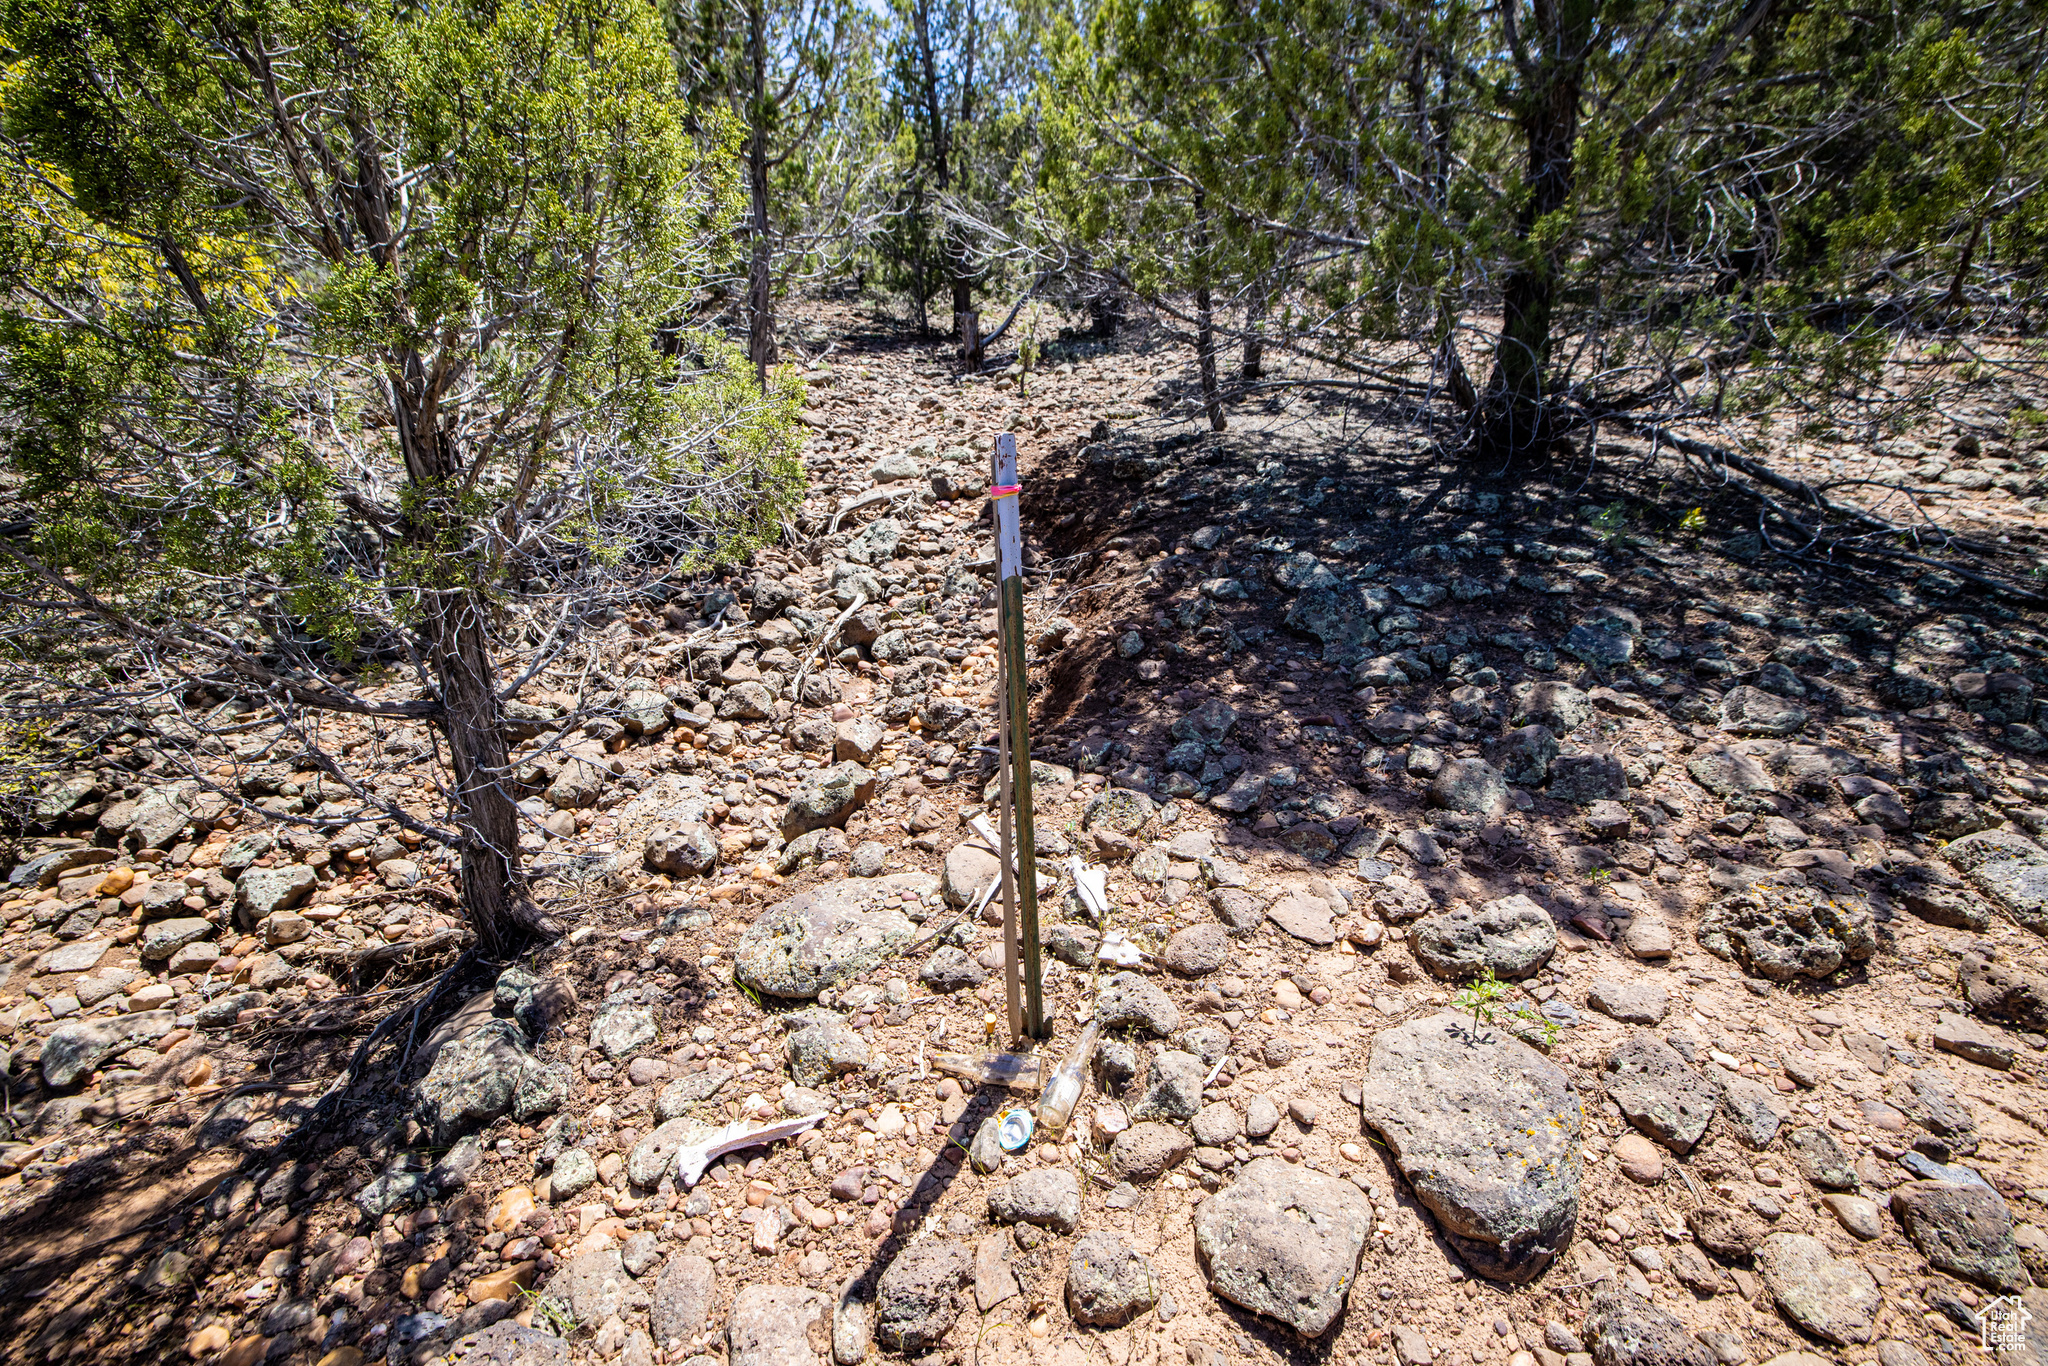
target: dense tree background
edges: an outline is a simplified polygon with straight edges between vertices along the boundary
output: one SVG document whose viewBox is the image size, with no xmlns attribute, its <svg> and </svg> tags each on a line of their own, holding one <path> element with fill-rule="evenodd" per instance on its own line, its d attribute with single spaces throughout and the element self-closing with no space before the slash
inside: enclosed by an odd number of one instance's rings
<svg viewBox="0 0 2048 1366">
<path fill-rule="evenodd" d="M 1446 458 L 1537 456 L 1618 430 L 1681 443 L 1745 429 L 1819 440 L 1865 440 L 1925 420 L 1973 384 L 2037 362 L 2048 7 L 2032 0 L 1705 4 L 1704 0 L 890 0 L 429 0 L 400 7 L 10 0 L 0 10 L 1 394 L 15 523 L 2 583 L 10 656 L 74 692 L 98 675 L 65 640 L 112 628 L 174 666 L 264 691 L 282 709 L 391 710 L 353 692 L 342 665 L 362 650 L 411 658 L 426 692 L 399 710 L 435 723 L 449 746 L 469 914 L 501 950 L 537 927 L 522 892 L 502 735 L 507 681 L 611 603 L 775 537 L 800 483 L 787 306 L 803 293 L 848 292 L 956 345 L 962 371 L 1031 360 L 996 345 L 1032 299 L 1105 337 L 1140 313 L 1188 354 L 1199 421 L 1222 432 L 1234 405 L 1279 383 L 1403 403 Z"/>
</svg>

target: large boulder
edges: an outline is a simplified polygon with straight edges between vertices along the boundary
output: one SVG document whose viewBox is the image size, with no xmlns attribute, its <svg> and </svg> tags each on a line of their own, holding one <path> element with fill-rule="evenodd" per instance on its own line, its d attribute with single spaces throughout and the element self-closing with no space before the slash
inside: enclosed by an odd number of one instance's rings
<svg viewBox="0 0 2048 1366">
<path fill-rule="evenodd" d="M 1809 715 L 1806 709 L 1785 698 L 1752 686 L 1743 685 L 1732 689 L 1723 698 L 1721 706 L 1722 728 L 1737 734 L 1759 736 L 1780 737 L 1796 733 L 1808 723 Z"/>
<path fill-rule="evenodd" d="M 1196 1251 L 1212 1291 L 1225 1300 L 1285 1324 L 1308 1338 L 1326 1334 L 1342 1313 L 1373 1218 L 1370 1202 L 1353 1184 L 1273 1157 L 1262 1157 L 1246 1165 L 1236 1181 L 1202 1203 L 1195 1212 Z"/>
<path fill-rule="evenodd" d="M 1517 894 L 1484 904 L 1476 910 L 1465 906 L 1419 920 L 1412 931 L 1415 957 L 1434 973 L 1458 979 L 1474 977 L 1489 969 L 1500 979 L 1518 979 L 1531 975 L 1554 955 L 1560 939 L 1548 913 L 1525 895 Z"/>
<path fill-rule="evenodd" d="M 1492 813 L 1507 797 L 1507 781 L 1502 772 L 1481 759 L 1451 759 L 1439 771 L 1430 784 L 1429 795 L 1432 804 L 1452 811 L 1481 815 Z"/>
<path fill-rule="evenodd" d="M 539 1106 L 557 1090 L 548 1084 L 551 1071 L 531 1055 L 524 1033 L 514 1021 L 489 1018 L 466 1033 L 442 1045 L 416 1091 L 415 1114 L 437 1146 L 446 1146 L 509 1112 L 520 1118 L 544 1112 Z"/>
<path fill-rule="evenodd" d="M 1568 1073 L 1502 1030 L 1475 1026 L 1467 1015 L 1447 1011 L 1380 1032 L 1374 1039 L 1361 1104 L 1365 1124 L 1380 1134 L 1398 1167 L 1471 1267 L 1494 1280 L 1527 1281 L 1548 1265 L 1574 1229 L 1581 1172 L 1581 1102 Z"/>
<path fill-rule="evenodd" d="M 740 981 L 765 994 L 786 998 L 807 998 L 867 974 L 895 956 L 915 935 L 915 926 L 899 911 L 881 904 L 885 896 L 905 890 L 900 884 L 905 877 L 921 885 L 930 880 L 918 874 L 900 874 L 877 879 L 846 879 L 804 892 L 771 906 L 743 931 L 735 948 L 735 970 Z"/>
<path fill-rule="evenodd" d="M 1719 898 L 1702 916 L 1696 933 L 1702 946 L 1717 957 L 1738 961 L 1756 975 L 1781 982 L 1829 976 L 1847 964 L 1868 959 L 1878 947 L 1872 913 L 1860 897 L 1848 894 L 1831 896 L 1809 887 L 1777 885 L 1760 881 Z"/>
</svg>

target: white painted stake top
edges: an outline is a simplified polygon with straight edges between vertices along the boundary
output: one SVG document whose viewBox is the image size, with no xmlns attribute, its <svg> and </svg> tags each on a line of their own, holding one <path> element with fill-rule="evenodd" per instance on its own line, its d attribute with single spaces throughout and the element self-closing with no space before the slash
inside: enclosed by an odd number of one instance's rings
<svg viewBox="0 0 2048 1366">
<path fill-rule="evenodd" d="M 993 499 L 998 583 L 1021 574 L 1021 536 L 1018 494 Z M 993 462 L 993 485 L 998 486 L 1016 485 L 1019 481 L 1015 437 L 1008 432 L 996 437 Z"/>
</svg>

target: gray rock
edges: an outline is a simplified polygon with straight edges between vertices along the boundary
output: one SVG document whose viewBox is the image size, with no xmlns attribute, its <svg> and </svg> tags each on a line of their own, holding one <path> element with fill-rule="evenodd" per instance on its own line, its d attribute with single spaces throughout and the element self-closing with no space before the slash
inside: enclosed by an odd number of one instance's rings
<svg viewBox="0 0 2048 1366">
<path fill-rule="evenodd" d="M 1955 1154 L 1973 1153 L 1978 1145 L 1978 1134 L 1970 1111 L 1955 1094 L 1946 1079 L 1936 1072 L 1923 1068 L 1914 1068 L 1895 1078 L 1887 1090 L 1886 1099 L 1916 1125 L 1943 1140 Z"/>
<path fill-rule="evenodd" d="M 1206 1146 L 1221 1148 L 1232 1144 L 1244 1132 L 1243 1119 L 1229 1102 L 1219 1100 L 1203 1106 L 1195 1113 L 1191 1126 L 1196 1143 Z"/>
<path fill-rule="evenodd" d="M 1555 799 L 1586 807 L 1601 801 L 1624 801 L 1629 793 L 1626 772 L 1620 760 L 1612 755 L 1588 754 L 1562 755 L 1550 764 L 1549 795 Z"/>
<path fill-rule="evenodd" d="M 988 1197 L 989 1218 L 997 1224 L 1026 1223 L 1052 1229 L 1063 1234 L 1072 1234 L 1078 1226 L 1082 1212 L 1078 1180 L 1071 1169 L 1052 1167 L 1028 1171 L 991 1190 Z"/>
<path fill-rule="evenodd" d="M 1872 1341 L 1874 1319 L 1882 1304 L 1879 1289 L 1869 1271 L 1852 1261 L 1835 1259 L 1821 1241 L 1806 1234 L 1773 1233 L 1762 1240 L 1756 1256 L 1758 1272 L 1782 1311 L 1800 1327 L 1840 1347 Z"/>
<path fill-rule="evenodd" d="M 1713 1116 L 1717 1102 L 1716 1087 L 1704 1077 L 1690 1068 L 1670 1046 L 1644 1030 L 1637 1030 L 1610 1052 L 1604 1067 L 1604 1082 L 1608 1095 L 1635 1127 L 1677 1153 L 1686 1153 L 1697 1143 Z"/>
<path fill-rule="evenodd" d="M 215 926 L 207 919 L 195 917 L 181 917 L 153 922 L 145 927 L 140 946 L 140 956 L 145 963 L 158 963 L 166 961 L 187 945 L 210 939 L 215 932 Z"/>
<path fill-rule="evenodd" d="M 1725 799 L 1743 797 L 1775 791 L 1775 785 L 1768 772 L 1752 757 L 1723 747 L 1700 748 L 1687 762 L 1687 771 L 1694 780 L 1713 794 Z"/>
<path fill-rule="evenodd" d="M 695 1127 L 691 1121 L 683 1118 L 675 1118 L 660 1124 L 637 1142 L 631 1151 L 626 1166 L 628 1180 L 633 1186 L 645 1189 L 655 1188 L 673 1166 L 677 1154 Z"/>
<path fill-rule="evenodd" d="M 914 1243 L 897 1255 L 878 1281 L 876 1337 L 886 1348 L 905 1353 L 920 1353 L 937 1345 L 958 1318 L 960 1291 L 969 1282 L 973 1269 L 973 1256 L 966 1246 L 931 1236 Z"/>
<path fill-rule="evenodd" d="M 656 1343 L 664 1346 L 673 1339 L 691 1340 L 704 1331 L 705 1321 L 716 1300 L 716 1275 L 714 1266 L 706 1257 L 678 1252 L 669 1258 L 653 1286 L 649 1311 L 650 1328 Z"/>
<path fill-rule="evenodd" d="M 1327 946 L 1335 943 L 1334 918 L 1338 909 L 1324 898 L 1304 889 L 1285 891 L 1266 907 L 1266 916 L 1283 931 L 1308 943 Z"/>
<path fill-rule="evenodd" d="M 1155 1058 L 1145 1092 L 1131 1109 L 1131 1118 L 1138 1120 L 1156 1119 L 1182 1121 L 1191 1119 L 1200 1107 L 1203 1084 L 1208 1070 L 1196 1056 L 1177 1050 L 1163 1050 Z"/>
<path fill-rule="evenodd" d="M 104 955 L 112 941 L 104 938 L 77 939 L 44 953 L 37 961 L 37 972 L 46 974 L 79 973 L 92 970 Z"/>
<path fill-rule="evenodd" d="M 1625 630 L 1608 630 L 1599 622 L 1582 622 L 1571 628 L 1561 646 L 1562 650 L 1597 669 L 1613 669 L 1629 662 L 1633 655 L 1634 641 Z"/>
<path fill-rule="evenodd" d="M 728 1366 L 807 1366 L 816 1359 L 810 1331 L 818 1325 L 821 1339 L 830 1332 L 834 1297 L 805 1287 L 755 1283 L 745 1286 L 736 1293 L 727 1323 Z"/>
<path fill-rule="evenodd" d="M 920 972 L 918 979 L 933 991 L 944 993 L 979 986 L 987 977 L 986 971 L 961 949 L 951 946 L 943 946 L 933 952 Z"/>
<path fill-rule="evenodd" d="M 1067 1304 L 1073 1321 L 1087 1327 L 1119 1328 L 1158 1303 L 1159 1282 L 1148 1260 L 1118 1234 L 1097 1231 L 1078 1239 L 1070 1253 L 1066 1286 Z"/>
<path fill-rule="evenodd" d="M 429 1171 L 428 1178 L 440 1191 L 449 1192 L 463 1189 L 482 1166 L 483 1152 L 480 1140 L 473 1134 L 460 1140 L 444 1154 Z"/>
<path fill-rule="evenodd" d="M 1500 807 L 1507 797 L 1507 780 L 1500 771 L 1480 758 L 1451 759 L 1438 771 L 1429 788 L 1429 797 L 1432 805 L 1454 811 L 1482 815 L 1490 813 Z"/>
<path fill-rule="evenodd" d="M 1082 828 L 1085 832 L 1105 829 L 1128 838 L 1135 838 L 1143 831 L 1156 813 L 1156 804 L 1144 794 L 1127 788 L 1111 787 L 1091 799 L 1083 810 Z"/>
<path fill-rule="evenodd" d="M 1735 1135 L 1745 1146 L 1757 1151 L 1767 1148 L 1776 1136 L 1785 1117 L 1777 1109 L 1777 1092 L 1752 1080 L 1716 1069 L 1712 1075 L 1720 1087 L 1720 1108 Z"/>
<path fill-rule="evenodd" d="M 1601 978 L 1592 982 L 1587 995 L 1588 1006 L 1624 1023 L 1648 1026 L 1660 1023 L 1668 1011 L 1668 993 L 1661 984 L 1638 977 L 1625 979 Z"/>
<path fill-rule="evenodd" d="M 1500 761 L 1504 778 L 1508 782 L 1523 786 L 1539 786 L 1547 780 L 1551 765 L 1559 754 L 1559 745 L 1555 734 L 1545 726 L 1529 725 L 1510 731 L 1500 748 Z"/>
<path fill-rule="evenodd" d="M 1569 684 L 1547 681 L 1518 683 L 1512 691 L 1511 724 L 1518 727 L 1532 724 L 1545 726 L 1561 738 L 1591 718 L 1593 710 L 1591 700 L 1585 692 Z"/>
<path fill-rule="evenodd" d="M 1113 1140 L 1110 1163 L 1119 1179 L 1137 1183 L 1146 1183 L 1159 1179 L 1188 1156 L 1193 1146 L 1189 1138 L 1179 1130 L 1169 1125 L 1153 1122 L 1140 1122 L 1133 1125 Z"/>
<path fill-rule="evenodd" d="M 853 813 L 872 799 L 876 786 L 876 775 L 857 762 L 843 761 L 830 767 L 809 772 L 799 782 L 780 819 L 781 832 L 786 841 L 811 830 L 827 827 L 842 827 Z"/>
<path fill-rule="evenodd" d="M 512 1110 L 523 1079 L 540 1068 L 529 1052 L 525 1036 L 514 1021 L 489 1018 L 440 1048 L 429 1070 L 416 1088 L 415 1115 L 437 1145 L 448 1145 Z"/>
<path fill-rule="evenodd" d="M 1958 981 L 1965 999 L 1973 1012 L 2038 1033 L 2048 1028 L 2048 979 L 2022 971 L 2008 963 L 1993 962 L 1976 953 L 1965 953 L 1959 961 Z"/>
<path fill-rule="evenodd" d="M 700 823 L 691 822 L 649 833 L 643 845 L 643 861 L 648 868 L 678 876 L 704 876 L 715 870 L 719 856 L 719 844 L 711 829 Z"/>
<path fill-rule="evenodd" d="M 654 1263 L 659 1256 L 660 1240 L 653 1231 L 643 1230 L 629 1237 L 622 1250 L 622 1259 L 626 1270 L 636 1277 L 642 1276 Z"/>
<path fill-rule="evenodd" d="M 832 1356 L 835 1366 L 858 1366 L 866 1360 L 872 1341 L 872 1318 L 869 1306 L 857 1293 L 862 1278 L 857 1274 L 848 1279 L 842 1286 L 835 1304 L 832 1328 Z"/>
<path fill-rule="evenodd" d="M 523 967 L 515 965 L 500 973 L 494 987 L 494 1006 L 517 1021 L 531 1039 L 542 1039 L 549 1029 L 573 1016 L 577 1007 L 577 997 L 572 983 L 562 976 L 540 977 Z"/>
<path fill-rule="evenodd" d="M 792 1078 L 801 1086 L 821 1087 L 840 1076 L 864 1070 L 872 1059 L 872 1048 L 862 1034 L 837 1021 L 821 1021 L 797 1030 L 789 1036 L 787 1047 Z"/>
<path fill-rule="evenodd" d="M 2015 1293 L 2029 1288 L 2032 1282 L 2020 1257 L 2007 1204 L 1997 1191 L 1984 1185 L 1921 1181 L 1903 1184 L 1891 1193 L 1891 1209 L 1913 1243 L 1934 1268 L 2002 1293 Z"/>
<path fill-rule="evenodd" d="M 1460 979 L 1477 976 L 1489 969 L 1502 979 L 1517 979 L 1529 976 L 1555 953 L 1559 941 L 1555 925 L 1546 911 L 1524 895 L 1518 894 L 1483 904 L 1478 910 L 1462 907 L 1417 921 L 1412 933 L 1415 957 L 1428 969 L 1440 975 Z"/>
<path fill-rule="evenodd" d="M 1833 1193 L 1822 1196 L 1822 1202 L 1835 1216 L 1843 1228 L 1861 1241 L 1871 1241 L 1883 1235 L 1883 1226 L 1878 1206 L 1870 1200 L 1860 1196 L 1844 1193 Z"/>
<path fill-rule="evenodd" d="M 1232 950 L 1230 937 L 1221 925 L 1201 924 L 1180 929 L 1169 938 L 1161 953 L 1162 959 L 1170 969 L 1188 976 L 1207 975 L 1220 969 L 1229 960 Z"/>
<path fill-rule="evenodd" d="M 882 896 L 897 889 L 898 879 L 918 876 L 900 874 L 878 879 L 846 879 L 804 892 L 771 906 L 742 933 L 735 949 L 735 971 L 742 982 L 767 995 L 804 999 L 872 972 L 897 954 L 915 935 L 915 926 L 898 911 L 878 904 Z"/>
<path fill-rule="evenodd" d="M 85 1081 L 104 1058 L 139 1042 L 160 1038 L 175 1028 L 176 1012 L 162 1010 L 83 1020 L 68 1020 L 59 1024 L 43 1042 L 40 1065 L 45 1082 L 52 1090 L 67 1091 Z"/>
<path fill-rule="evenodd" d="M 589 1046 L 602 1050 L 611 1061 L 619 1061 L 657 1040 L 658 1034 L 651 1010 L 623 1001 L 616 1001 L 601 1006 L 593 1018 L 589 1034 Z"/>
<path fill-rule="evenodd" d="M 466 1366 L 569 1366 L 571 1359 L 569 1344 L 562 1338 L 504 1319 L 463 1340 L 468 1347 L 462 1359 Z"/>
<path fill-rule="evenodd" d="M 648 1304 L 649 1296 L 625 1270 L 620 1249 L 609 1247 L 579 1254 L 566 1260 L 545 1285 L 548 1294 L 564 1305 L 579 1324 L 599 1324 Z"/>
<path fill-rule="evenodd" d="M 1581 1102 L 1567 1073 L 1502 1030 L 1475 1027 L 1467 1015 L 1447 1011 L 1376 1034 L 1360 1103 L 1365 1124 L 1380 1134 L 1398 1166 L 1468 1264 L 1491 1279 L 1520 1283 L 1538 1274 L 1571 1235 L 1576 1217 L 1581 1167 Z"/>
<path fill-rule="evenodd" d="M 702 1071 L 689 1074 L 668 1083 L 656 1098 L 656 1111 L 664 1121 L 686 1115 L 692 1107 L 714 1096 L 733 1080 L 736 1074 L 729 1068 L 713 1066 Z"/>
<path fill-rule="evenodd" d="M 1730 690 L 1723 699 L 1721 706 L 1722 728 L 1738 734 L 1775 737 L 1793 734 L 1805 726 L 1809 718 L 1807 710 L 1787 699 L 1755 687 L 1744 685 Z"/>
<path fill-rule="evenodd" d="M 1003 1303 L 1021 1293 L 1021 1285 L 1009 1263 L 1007 1253 L 1009 1241 L 1000 1234 L 983 1237 L 976 1243 L 974 1291 L 977 1308 L 984 1314 L 997 1305 Z"/>
<path fill-rule="evenodd" d="M 990 1114 L 982 1121 L 969 1148 L 969 1160 L 977 1174 L 988 1175 L 1000 1170 L 1003 1154 L 1001 1144 L 1001 1114 Z"/>
<path fill-rule="evenodd" d="M 293 864 L 282 867 L 252 868 L 242 874 L 237 884 L 237 917 L 244 926 L 252 928 L 274 912 L 297 906 L 307 898 L 317 886 L 317 877 L 313 869 L 302 864 Z"/>
<path fill-rule="evenodd" d="M 1129 1025 L 1140 1025 L 1154 1034 L 1165 1038 L 1178 1029 L 1180 1021 L 1178 1010 L 1160 987 L 1141 975 L 1129 971 L 1116 973 L 1098 991 L 1094 1018 L 1105 1031 Z"/>
<path fill-rule="evenodd" d="M 963 841 L 949 850 L 944 861 L 941 879 L 941 890 L 948 903 L 957 907 L 966 907 L 979 900 L 983 889 L 1000 876 L 1001 862 L 997 855 L 976 841 Z"/>
<path fill-rule="evenodd" d="M 1596 1366 L 1717 1366 L 1713 1352 L 1692 1337 L 1680 1320 L 1619 1284 L 1610 1282 L 1597 1289 L 1586 1316 L 1583 1336 Z"/>
<path fill-rule="evenodd" d="M 1755 975 L 1786 983 L 1800 977 L 1825 978 L 1849 963 L 1867 960 L 1877 948 L 1873 916 L 1860 897 L 1847 894 L 1829 896 L 1808 887 L 1773 885 L 1759 882 L 1720 897 L 1702 916 L 1697 930 L 1700 945 L 1719 958 L 1739 961 Z"/>
<path fill-rule="evenodd" d="M 1264 1140 L 1275 1132 L 1280 1121 L 1281 1111 L 1277 1102 L 1271 1095 L 1261 1094 L 1254 1097 L 1248 1102 L 1245 1121 L 1246 1134 L 1255 1139 Z"/>
<path fill-rule="evenodd" d="M 1306 1337 L 1320 1337 L 1334 1325 L 1342 1313 L 1373 1218 L 1372 1206 L 1351 1183 L 1269 1156 L 1248 1163 L 1234 1183 L 1201 1203 L 1195 1214 L 1196 1250 L 1212 1292 L 1247 1310 L 1280 1321 Z"/>
<path fill-rule="evenodd" d="M 1838 1142 L 1825 1129 L 1809 1125 L 1796 1128 L 1788 1135 L 1788 1146 L 1801 1175 L 1808 1181 L 1824 1190 L 1848 1191 L 1861 1185 L 1850 1158 Z"/>
<path fill-rule="evenodd" d="M 550 1190 L 552 1197 L 560 1199 L 570 1198 L 594 1186 L 600 1177 L 594 1159 L 584 1149 L 570 1149 L 557 1158 L 550 1175 Z"/>
</svg>

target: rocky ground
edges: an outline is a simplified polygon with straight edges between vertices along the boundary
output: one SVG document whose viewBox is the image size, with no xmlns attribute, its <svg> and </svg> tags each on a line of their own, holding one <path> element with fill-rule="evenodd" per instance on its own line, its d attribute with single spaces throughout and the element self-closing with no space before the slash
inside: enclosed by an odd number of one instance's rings
<svg viewBox="0 0 2048 1366">
<path fill-rule="evenodd" d="M 388 821 L 312 836 L 289 816 L 347 807 L 259 712 L 188 692 L 46 796 L 0 909 L 0 1030 L 12 1085 L 0 1171 L 6 1361 L 583 1362 L 852 1366 L 872 1354 L 932 1363 L 1730 1366 L 1800 1358 L 1916 1366 L 1980 1356 L 1980 1334 L 2033 1314 L 2005 1362 L 2048 1360 L 2048 1168 L 2047 737 L 2048 635 L 1952 577 L 1760 560 L 1750 508 L 1643 449 L 1496 482 L 1437 458 L 1407 417 L 1286 397 L 1239 405 L 1221 438 L 1190 425 L 1174 350 L 1072 344 L 1037 374 L 956 380 L 941 355 L 841 311 L 814 318 L 812 489 L 797 545 L 626 618 L 520 695 L 530 854 L 570 931 L 350 1093 L 341 1126 L 286 1144 L 379 1012 L 415 1000 L 460 940 L 443 851 Z M 1032 1095 L 957 1075 L 1002 1041 L 999 913 L 975 908 L 998 864 L 972 823 L 987 813 L 994 671 L 985 449 L 1001 429 L 1022 448 L 1050 1066 L 1091 1021 L 1101 1036 L 1072 1128 L 1005 1154 L 997 1118 Z M 2042 455 L 1989 410 L 1886 449 L 1787 453 L 1899 486 L 1933 517 L 2035 544 Z M 426 735 L 342 727 L 329 735 L 381 794 L 431 810 L 437 771 Z M 816 1117 L 783 1139 L 718 1155 L 695 1185 L 682 1168 L 716 1127 Z M 1106 924 L 1072 890 L 1080 865 L 1107 868 Z M 182 758 L 240 799 L 172 781 Z M 1139 951 L 1135 966 L 1099 961 L 1109 931 Z"/>
</svg>

